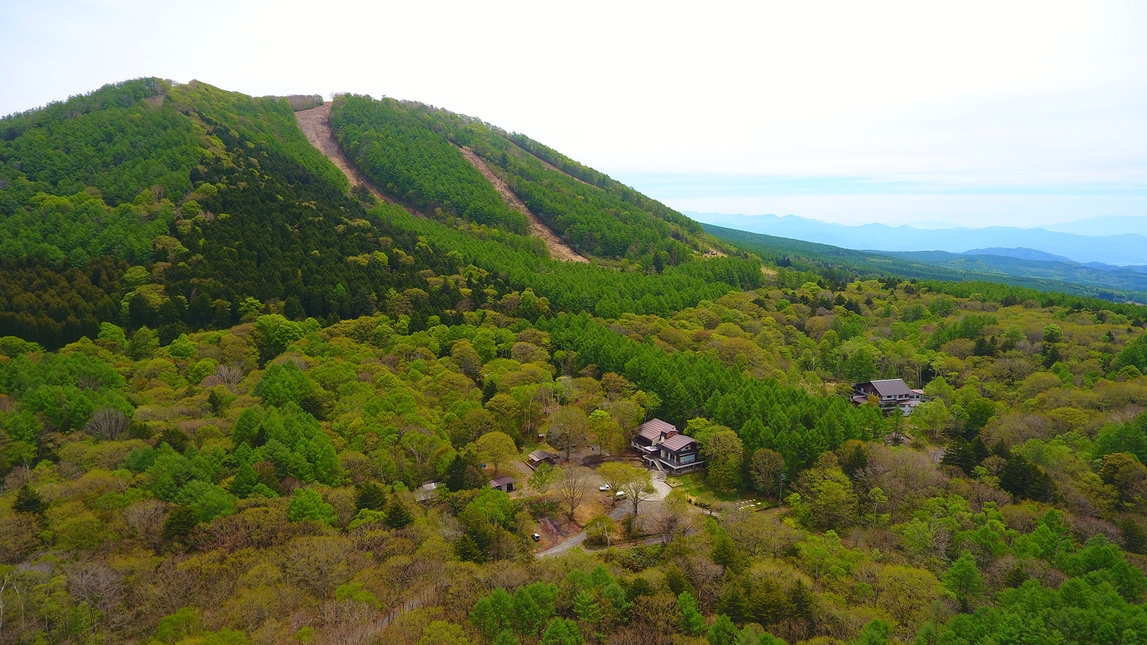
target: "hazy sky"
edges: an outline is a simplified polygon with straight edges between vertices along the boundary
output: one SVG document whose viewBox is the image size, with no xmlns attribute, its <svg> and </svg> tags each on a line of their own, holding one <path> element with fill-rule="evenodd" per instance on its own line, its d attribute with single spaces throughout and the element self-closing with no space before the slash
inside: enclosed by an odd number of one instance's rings
<svg viewBox="0 0 1147 645">
<path fill-rule="evenodd" d="M 551 3 L 270 1 L 0 0 L 0 115 L 27 109 L 120 80 L 153 75 L 183 82 L 194 79 L 250 94 L 353 92 L 413 99 L 449 108 L 533 137 L 684 210 L 792 214 L 841 222 L 952 222 L 967 225 L 1050 223 L 1111 215 L 1147 214 L 1147 2 L 744 2 L 591 2 Z"/>
</svg>

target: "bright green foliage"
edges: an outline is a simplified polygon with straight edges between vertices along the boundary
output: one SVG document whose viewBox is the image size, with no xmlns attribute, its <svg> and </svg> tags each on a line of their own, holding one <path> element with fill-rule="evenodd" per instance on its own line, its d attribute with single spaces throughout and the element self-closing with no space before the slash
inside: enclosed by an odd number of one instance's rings
<svg viewBox="0 0 1147 645">
<path fill-rule="evenodd" d="M 492 214 L 497 207 L 506 208 L 490 185 L 465 160 L 453 145 L 468 145 L 507 182 L 528 207 L 575 248 L 592 255 L 636 261 L 653 272 L 686 260 L 692 251 L 685 240 L 701 251 L 709 243 L 698 224 L 614 181 L 579 165 L 522 136 L 506 137 L 468 118 L 418 104 L 351 96 L 332 107 L 332 124 L 340 139 L 379 186 L 429 211 L 442 204 L 444 212 L 473 221 L 525 233 L 525 223 Z M 534 154 L 558 161 L 566 172 L 556 170 Z M 571 171 L 593 180 L 587 183 L 569 175 Z M 469 211 L 460 210 L 459 203 L 469 204 Z"/>
<path fill-rule="evenodd" d="M 530 489 L 538 493 L 544 494 L 548 491 L 553 479 L 554 473 L 554 468 L 547 463 L 543 463 L 533 472 L 528 480 L 528 485 Z"/>
<path fill-rule="evenodd" d="M 204 152 L 191 123 L 170 103 L 154 107 L 141 100 L 168 92 L 170 88 L 166 82 L 155 79 L 139 79 L 108 86 L 89 94 L 2 119 L 10 134 L 0 140 L 3 157 L 17 157 L 26 160 L 17 174 L 7 170 L 5 178 L 15 180 L 12 198 L 38 190 L 64 195 L 76 193 L 91 184 L 114 203 L 131 202 L 142 188 L 158 185 L 169 194 L 181 195 L 190 189 L 186 168 L 196 163 Z M 1 204 L 1 214 L 11 213 L 10 204 Z"/>
<path fill-rule="evenodd" d="M 321 642 L 360 637 L 409 642 L 465 642 L 467 632 L 447 621 L 469 610 L 475 641 L 507 644 L 557 640 L 698 640 L 713 620 L 712 639 L 744 645 L 779 642 L 763 630 L 812 643 L 848 635 L 870 642 L 935 641 L 1140 642 L 1145 575 L 1120 550 L 1141 551 L 1147 488 L 1145 418 L 1127 416 L 1147 403 L 1147 383 L 1136 366 L 1117 362 L 1139 344 L 1147 308 L 995 286 L 851 279 L 853 269 L 789 254 L 762 273 L 758 260 L 715 246 L 732 257 L 701 259 L 710 241 L 667 209 L 533 142 L 420 106 L 387 103 L 409 123 L 411 140 L 433 139 L 436 152 L 395 151 L 471 174 L 454 144 L 466 145 L 531 204 L 584 253 L 612 259 L 608 267 L 552 262 L 538 241 L 441 212 L 423 220 L 390 203 L 365 210 L 366 188 L 347 197 L 341 173 L 304 140 L 285 101 L 242 98 L 195 82 L 146 104 L 133 97 L 111 107 L 162 112 L 187 121 L 204 155 L 178 169 L 188 186 L 179 195 L 132 185 L 130 203 L 59 181 L 30 186 L 12 173 L 40 173 L 33 156 L 0 154 L 0 228 L 23 227 L 0 245 L 35 241 L 45 258 L 0 258 L 0 335 L 0 368 L 0 475 L 10 484 L 0 496 L 0 633 L 28 642 L 121 642 L 153 636 L 162 614 L 194 606 L 199 625 L 183 616 L 164 623 L 188 643 L 246 643 L 235 625 L 271 641 Z M 652 415 L 670 421 L 709 445 L 710 473 L 683 479 L 667 505 L 637 517 L 638 542 L 531 561 L 529 532 L 565 531 L 541 469 L 512 497 L 487 489 L 481 461 L 503 474 L 517 447 L 573 417 L 611 455 Z M 904 377 L 939 400 L 910 420 L 849 402 L 847 376 Z M 792 513 L 738 503 L 697 527 L 715 486 L 722 500 L 741 496 L 749 482 L 771 495 L 784 474 Z M 53 136 L 53 123 L 11 132 L 2 121 L 3 141 Z M 400 168 L 418 187 L 444 180 Z M 583 528 L 600 537 L 612 522 L 603 515 Z M 429 498 L 409 493 L 427 480 L 442 484 Z M 584 509 L 604 503 L 593 482 Z M 957 601 L 972 614 L 944 613 Z M 848 528 L 848 547 L 832 527 Z M 83 111 L 62 121 L 92 121 Z"/>
<path fill-rule="evenodd" d="M 1100 458 L 1111 453 L 1129 453 L 1134 455 L 1141 464 L 1147 459 L 1147 413 L 1143 413 L 1134 419 L 1121 424 L 1109 424 L 1102 429 L 1096 439 L 1092 453 L 1094 458 Z"/>
<path fill-rule="evenodd" d="M 514 592 L 514 601 L 515 631 L 524 636 L 537 636 L 554 615 L 556 611 L 556 601 L 558 594 L 558 589 L 556 585 L 537 582 L 520 588 Z"/>
<path fill-rule="evenodd" d="M 492 640 L 493 645 L 521 645 L 519 640 L 510 630 L 506 630 L 499 633 L 493 641 Z"/>
<path fill-rule="evenodd" d="M 958 616 L 940 629 L 939 637 L 935 642 L 946 645 L 955 643 L 984 642 L 990 638 L 995 642 L 1056 642 L 1068 644 L 1115 643 L 1141 642 L 1147 634 L 1147 617 L 1142 606 L 1129 604 L 1106 583 L 1077 578 L 1064 583 L 1058 590 L 1045 588 L 1038 581 L 1030 580 L 1018 588 L 1001 591 L 997 596 L 995 606 L 981 608 L 974 614 Z"/>
<path fill-rule="evenodd" d="M 471 645 L 472 641 L 466 636 L 465 632 L 459 625 L 445 621 L 438 620 L 429 623 L 424 630 L 421 638 L 417 641 L 417 645 Z"/>
<path fill-rule="evenodd" d="M 502 588 L 498 588 L 494 592 L 475 603 L 470 613 L 470 620 L 485 637 L 492 639 L 504 631 L 513 628 L 515 621 L 514 599 Z"/>
<path fill-rule="evenodd" d="M 237 445 L 247 444 L 256 449 L 254 461 L 265 460 L 274 464 L 280 476 L 292 476 L 305 482 L 316 481 L 329 485 L 337 485 L 341 480 L 343 475 L 333 443 L 313 416 L 303 411 L 292 401 L 282 408 L 271 407 L 265 411 L 257 407 L 244 410 L 232 430 L 232 440 Z"/>
<path fill-rule="evenodd" d="M 23 352 L 0 368 L 0 390 L 16 398 L 20 405 L 12 412 L 20 416 L 25 411 L 40 414 L 50 427 L 63 432 L 81 429 L 98 409 L 112 408 L 130 414 L 133 408 L 122 392 L 125 380 L 111 365 L 96 357 L 78 353 L 68 355 L 48 354 L 37 357 Z M 36 422 L 26 415 L 10 420 L 5 419 L 3 425 L 13 438 L 26 441 L 32 439 Z"/>
<path fill-rule="evenodd" d="M 968 611 L 970 604 L 978 598 L 983 591 L 984 585 L 982 578 L 976 566 L 975 560 L 969 552 L 964 552 L 949 568 L 943 577 L 944 588 L 960 603 L 962 611 Z"/>
<path fill-rule="evenodd" d="M 355 582 L 345 585 L 339 586 L 335 591 L 335 600 L 342 602 L 356 602 L 368 605 L 376 609 L 380 608 L 381 604 L 376 595 L 365 588 L 361 582 Z"/>
<path fill-rule="evenodd" d="M 235 497 L 217 485 L 200 480 L 192 480 L 182 487 L 175 497 L 175 501 L 188 506 L 192 509 L 197 522 L 208 522 L 216 518 L 232 514 L 236 511 Z"/>
<path fill-rule="evenodd" d="M 248 463 L 244 462 L 240 466 L 236 474 L 229 487 L 231 493 L 241 498 L 247 497 L 252 491 L 255 485 L 259 483 L 257 474 L 252 467 Z"/>
<path fill-rule="evenodd" d="M 278 314 L 259 316 L 255 323 L 257 329 L 260 333 L 259 345 L 262 355 L 268 358 L 275 356 L 283 352 L 288 344 L 303 337 L 305 328 L 299 323 L 289 320 Z"/>
<path fill-rule="evenodd" d="M 555 220 L 562 219 L 571 224 L 577 220 L 579 231 L 592 231 L 599 226 L 604 234 L 609 235 L 618 229 L 618 222 L 602 222 L 589 218 L 579 221 L 577 216 L 585 212 L 571 201 L 566 201 L 570 196 L 601 205 L 616 214 L 619 210 L 624 224 L 633 227 L 629 232 L 638 234 L 633 239 L 641 239 L 641 229 L 650 228 L 672 231 L 669 236 L 677 240 L 685 239 L 695 244 L 703 229 L 695 222 L 603 174 L 574 161 L 556 151 L 521 134 L 514 134 L 509 137 L 514 143 L 538 159 L 558 168 L 562 173 L 585 183 L 575 184 L 526 156 L 515 155 L 503 157 L 501 165 L 511 172 L 518 170 L 515 187 L 530 181 L 530 189 L 537 198 L 559 203 L 564 201 L 564 217 L 556 217 L 562 211 L 554 212 Z M 672 264 L 680 259 L 680 247 L 664 243 L 661 251 Z M 657 242 L 643 239 L 648 254 Z M 649 260 L 656 269 L 656 256 Z M 602 190 L 596 192 L 590 186 Z"/>
<path fill-rule="evenodd" d="M 184 607 L 172 614 L 162 618 L 156 631 L 156 639 L 162 643 L 173 645 L 179 641 L 192 636 L 200 631 L 200 619 L 198 611 L 191 607 Z"/>
<path fill-rule="evenodd" d="M 739 634 L 737 629 L 730 618 L 724 614 L 720 614 L 715 620 L 708 630 L 707 635 L 707 639 L 711 645 L 736 645 Z"/>
<path fill-rule="evenodd" d="M 700 635 L 706 629 L 706 622 L 698 607 L 696 599 L 687 591 L 683 591 L 678 595 L 677 602 L 677 607 L 680 614 L 680 628 L 683 633 L 692 636 Z"/>
<path fill-rule="evenodd" d="M 1140 336 L 1125 347 L 1115 358 L 1113 362 L 1113 368 L 1118 369 L 1122 369 L 1128 367 L 1135 367 L 1141 375 L 1147 373 L 1147 336 Z"/>
<path fill-rule="evenodd" d="M 621 374 L 641 388 L 655 392 L 668 410 L 705 410 L 713 420 L 729 427 L 741 428 L 751 415 L 769 419 L 773 430 L 766 436 L 754 439 L 763 445 L 754 445 L 744 438 L 743 450 L 749 452 L 761 447 L 770 447 L 782 454 L 789 465 L 809 466 L 824 450 L 831 449 L 851 438 L 867 438 L 879 420 L 879 412 L 852 407 L 841 397 L 815 397 L 800 391 L 786 391 L 782 400 L 780 384 L 745 377 L 741 371 L 726 368 L 709 356 L 679 352 L 671 354 L 652 346 L 621 337 L 583 314 L 578 316 L 559 315 L 548 327 L 555 346 L 576 348 L 579 361 Z M 795 418 L 805 418 L 807 424 L 798 429 L 791 421 Z"/>
<path fill-rule="evenodd" d="M 840 469 L 834 453 L 825 453 L 814 467 L 803 472 L 796 485 L 798 493 L 793 500 L 794 509 L 801 520 L 811 526 L 822 529 L 848 527 L 856 521 L 858 514 L 858 500 L 850 480 Z"/>
<path fill-rule="evenodd" d="M 880 619 L 874 619 L 865 626 L 851 645 L 888 645 L 892 632 L 891 626 L 886 622 Z"/>
<path fill-rule="evenodd" d="M 747 625 L 740 632 L 735 642 L 735 645 L 788 645 L 786 641 L 776 637 L 769 633 L 761 630 L 754 625 Z"/>
<path fill-rule="evenodd" d="M 293 521 L 312 520 L 327 524 L 333 524 L 337 519 L 333 506 L 324 501 L 321 494 L 314 490 L 301 488 L 295 491 L 291 498 L 290 504 L 288 508 L 288 517 Z"/>
<path fill-rule="evenodd" d="M 314 387 L 307 375 L 296 365 L 292 362 L 270 365 L 254 390 L 255 395 L 262 397 L 267 404 L 281 408 L 289 402 L 300 404 L 304 398 L 314 394 Z"/>
<path fill-rule="evenodd" d="M 519 453 L 512 438 L 504 433 L 497 431 L 484 434 L 477 440 L 476 445 L 480 457 L 494 466 L 494 475 L 498 474 L 499 466 L 510 462 Z"/>
<path fill-rule="evenodd" d="M 412 112 L 407 105 L 392 99 L 374 100 L 368 97 L 349 95 L 336 100 L 332 108 L 331 123 L 345 149 L 379 186 L 414 206 L 433 214 L 440 209 L 445 216 L 459 217 L 480 224 L 504 228 L 520 234 L 527 233 L 528 225 L 525 217 L 508 207 L 494 188 L 446 137 L 432 130 L 425 115 Z"/>
<path fill-rule="evenodd" d="M 539 642 L 543 645 L 581 645 L 584 641 L 578 630 L 576 623 L 572 620 L 560 618 L 555 618 L 550 623 Z"/>
<path fill-rule="evenodd" d="M 508 494 L 498 490 L 486 488 L 473 499 L 458 516 L 464 531 L 464 537 L 469 538 L 468 546 L 472 545 L 477 548 L 477 553 L 468 553 L 468 559 L 476 561 L 484 561 L 509 557 L 513 555 L 514 538 L 511 533 L 519 506 L 511 500 Z"/>
<path fill-rule="evenodd" d="M 86 266 L 92 257 L 106 256 L 134 263 L 144 263 L 152 257 L 152 240 L 167 233 L 174 220 L 174 209 L 170 203 L 143 208 L 126 202 L 113 208 L 97 197 L 85 192 L 80 192 L 70 196 L 58 196 L 40 193 L 30 199 L 26 209 L 19 210 L 0 221 L 0 258 L 35 256 L 54 262 L 66 262 L 74 266 Z"/>
<path fill-rule="evenodd" d="M 707 462 L 707 476 L 711 486 L 719 490 L 732 490 L 740 487 L 743 455 L 743 447 L 742 440 L 732 430 L 724 430 L 715 433 L 706 438 L 702 447 L 702 453 Z"/>
<path fill-rule="evenodd" d="M 584 590 L 577 593 L 574 599 L 574 613 L 578 620 L 589 625 L 594 626 L 601 622 L 603 617 L 602 610 L 598 602 L 590 592 Z"/>
</svg>

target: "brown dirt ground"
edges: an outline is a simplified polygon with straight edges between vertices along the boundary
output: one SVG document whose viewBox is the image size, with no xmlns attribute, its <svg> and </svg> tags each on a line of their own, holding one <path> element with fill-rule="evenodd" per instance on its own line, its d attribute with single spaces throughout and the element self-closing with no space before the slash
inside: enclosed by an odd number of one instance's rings
<svg viewBox="0 0 1147 645">
<path fill-rule="evenodd" d="M 510 207 L 525 215 L 529 220 L 531 234 L 543 240 L 552 257 L 563 261 L 588 263 L 589 261 L 575 251 L 550 229 L 533 213 L 526 206 L 509 188 L 503 180 L 497 175 L 468 147 L 461 147 L 462 154 L 494 187 Z"/>
<path fill-rule="evenodd" d="M 379 191 L 346 157 L 331 130 L 329 120 L 331 104 L 328 102 L 321 106 L 306 110 L 295 112 L 297 123 L 314 147 L 324 153 L 346 176 L 352 186 L 364 185 L 377 199 L 391 203 L 397 203 L 394 199 Z"/>
</svg>

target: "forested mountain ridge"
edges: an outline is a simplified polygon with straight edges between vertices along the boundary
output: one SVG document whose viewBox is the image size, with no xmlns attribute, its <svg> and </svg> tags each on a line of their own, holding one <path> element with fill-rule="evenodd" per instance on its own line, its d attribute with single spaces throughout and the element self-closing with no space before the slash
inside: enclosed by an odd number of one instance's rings
<svg viewBox="0 0 1147 645">
<path fill-rule="evenodd" d="M 331 112 L 331 126 L 345 149 L 364 172 L 389 193 L 429 211 L 442 210 L 447 214 L 482 224 L 498 226 L 520 233 L 526 231 L 524 218 L 510 209 L 475 169 L 469 167 L 456 147 L 470 147 L 542 221 L 582 254 L 658 267 L 678 264 L 721 245 L 693 221 L 598 172 L 577 163 L 523 135 L 509 134 L 480 120 L 413 102 L 350 95 L 336 97 Z"/>
<path fill-rule="evenodd" d="M 1066 261 L 1032 260 L 976 253 L 861 251 L 835 246 L 750 232 L 706 224 L 705 229 L 724 241 L 756 254 L 768 262 L 814 269 L 822 273 L 833 269 L 854 277 L 876 277 L 888 274 L 924 280 L 999 282 L 1047 292 L 1058 292 L 1122 303 L 1141 303 L 1147 300 L 1147 276 L 1131 267 L 1092 266 Z"/>
<path fill-rule="evenodd" d="M 239 307 L 248 298 L 294 317 L 343 318 L 375 311 L 378 299 L 409 300 L 410 288 L 454 301 L 413 297 L 416 323 L 432 312 L 465 308 L 486 297 L 487 283 L 465 297 L 427 282 L 425 272 L 452 274 L 447 248 L 422 247 L 387 220 L 366 215 L 371 204 L 346 195 L 347 179 L 301 135 L 286 99 L 253 99 L 196 82 L 173 87 L 154 78 L 105 87 L 89 95 L 4 119 L 0 171 L 0 261 L 8 265 L 0 295 L 0 330 L 54 347 L 97 332 L 101 321 L 157 329 L 165 341 L 183 331 L 232 324 L 244 316 Z M 621 311 L 669 311 L 679 299 L 709 297 L 716 292 L 704 279 L 730 262 L 713 260 L 711 268 L 692 267 L 671 289 L 626 287 L 621 284 L 652 283 L 643 276 L 689 260 L 694 254 L 675 240 L 634 248 L 617 264 L 625 274 L 586 281 L 559 271 L 553 295 Z M 492 258 L 502 266 L 535 264 L 545 252 L 534 240 L 519 236 L 525 217 L 506 206 L 493 188 L 450 144 L 416 128 L 407 128 L 428 142 L 419 154 L 438 155 L 467 180 L 448 189 L 460 195 L 435 207 L 458 208 L 476 224 L 465 236 L 494 240 Z M 748 262 L 721 279 L 757 281 Z M 642 233 L 640 224 L 627 226 L 623 236 L 655 241 L 660 232 Z M 437 225 L 431 241 L 432 246 L 449 232 Z M 131 264 L 136 267 L 126 283 L 123 276 Z M 37 293 L 28 287 L 44 277 Z M 674 300 L 665 305 L 659 292 Z"/>
<path fill-rule="evenodd" d="M 149 643 L 684 644 L 1057 642 L 1126 644 L 1147 642 L 1147 412 L 1147 307 L 994 283 L 904 279 L 791 253 L 778 256 L 716 245 L 666 208 L 523 137 L 418 104 L 347 97 L 335 106 L 332 125 L 366 176 L 427 217 L 355 190 L 298 129 L 289 99 L 256 99 L 206 86 L 142 79 L 0 121 L 0 230 L 19 237 L 0 269 L 0 643 Z M 642 421 L 668 420 L 700 443 L 707 472 L 657 482 L 625 452 Z M 458 150 L 468 146 L 537 214 L 599 264 L 556 262 Z M 852 382 L 899 377 L 928 397 L 908 418 L 851 402 Z M 539 447 L 562 455 L 559 467 L 529 470 L 524 457 Z M 585 545 L 545 559 L 534 554 L 583 539 Z M 510 474 L 513 492 L 491 489 L 489 479 Z"/>
</svg>

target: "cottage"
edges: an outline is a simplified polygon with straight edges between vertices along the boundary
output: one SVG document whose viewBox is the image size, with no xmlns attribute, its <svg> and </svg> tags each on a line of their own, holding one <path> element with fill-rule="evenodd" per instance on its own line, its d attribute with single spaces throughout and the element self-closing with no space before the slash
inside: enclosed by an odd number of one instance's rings
<svg viewBox="0 0 1147 645">
<path fill-rule="evenodd" d="M 680 434 L 675 426 L 658 419 L 652 419 L 640 427 L 631 444 L 640 453 L 643 460 L 649 467 L 677 475 L 700 469 L 704 466 L 704 461 L 700 459 L 698 443 L 693 438 Z"/>
<path fill-rule="evenodd" d="M 508 493 L 515 491 L 514 485 L 515 481 L 513 477 L 509 476 L 504 476 L 492 480 L 489 482 L 490 488 Z"/>
<path fill-rule="evenodd" d="M 429 481 L 425 482 L 414 491 L 415 500 L 420 503 L 431 501 L 436 497 L 436 490 L 438 486 L 438 482 Z"/>
<path fill-rule="evenodd" d="M 923 401 L 923 391 L 918 389 L 910 389 L 902 379 L 885 379 L 859 383 L 853 386 L 853 393 L 852 400 L 854 404 L 860 405 L 868 401 L 870 397 L 875 397 L 879 405 L 886 414 L 898 409 L 905 415 L 910 414 L 916 405 Z"/>
<path fill-rule="evenodd" d="M 559 462 L 560 456 L 554 453 L 539 449 L 532 452 L 528 455 L 528 464 L 531 469 L 537 469 L 543 463 L 547 463 L 552 466 Z"/>
<path fill-rule="evenodd" d="M 668 438 L 659 445 L 659 452 L 655 466 L 662 470 L 668 470 L 671 474 L 680 475 L 703 467 L 704 463 L 700 458 L 700 446 L 694 438 L 678 434 Z"/>
<path fill-rule="evenodd" d="M 665 439 L 678 433 L 676 427 L 671 424 L 655 418 L 641 425 L 631 444 L 633 447 L 644 455 L 655 451 L 654 447 Z"/>
</svg>

